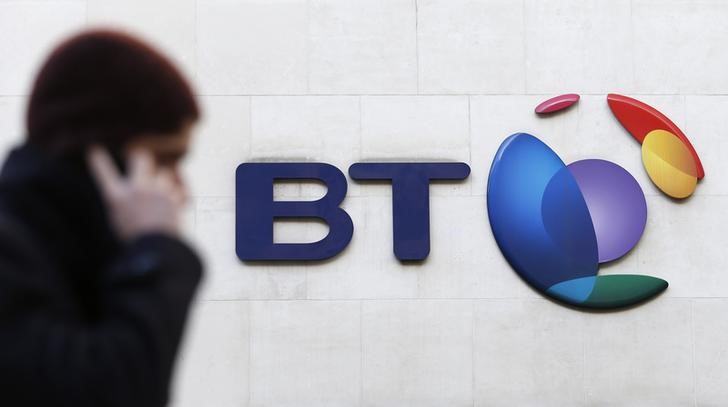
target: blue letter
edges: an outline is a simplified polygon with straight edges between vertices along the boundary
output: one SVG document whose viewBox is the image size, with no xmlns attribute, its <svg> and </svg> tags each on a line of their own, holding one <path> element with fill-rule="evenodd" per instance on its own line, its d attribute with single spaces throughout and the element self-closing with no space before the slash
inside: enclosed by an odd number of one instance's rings
<svg viewBox="0 0 728 407">
<path fill-rule="evenodd" d="M 352 179 L 361 180 L 391 180 L 392 184 L 393 206 L 393 221 L 394 253 L 399 260 L 423 260 L 428 256 L 430 249 L 429 222 L 429 186 L 430 180 L 463 180 L 470 174 L 470 167 L 464 163 L 355 163 L 349 169 L 349 174 Z"/>
<path fill-rule="evenodd" d="M 341 252 L 349 243 L 353 234 L 353 224 L 351 218 L 339 205 L 346 196 L 347 184 L 344 174 L 334 166 L 322 163 L 245 163 L 238 166 L 236 173 L 236 253 L 241 260 L 320 260 L 332 257 Z M 273 223 L 276 218 L 319 218 L 329 225 L 329 233 L 324 239 L 313 243 L 273 243 Z M 273 188 L 275 180 L 294 180 L 320 180 L 327 188 L 327 195 L 316 201 L 273 201 Z"/>
</svg>

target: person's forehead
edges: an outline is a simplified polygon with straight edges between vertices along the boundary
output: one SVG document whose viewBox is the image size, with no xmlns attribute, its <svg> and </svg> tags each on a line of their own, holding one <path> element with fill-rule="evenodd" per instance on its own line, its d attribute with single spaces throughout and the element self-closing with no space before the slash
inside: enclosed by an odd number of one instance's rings
<svg viewBox="0 0 728 407">
<path fill-rule="evenodd" d="M 191 135 L 188 129 L 174 134 L 149 134 L 139 137 L 132 145 L 139 147 L 144 147 L 156 150 L 175 150 L 187 148 Z"/>
</svg>

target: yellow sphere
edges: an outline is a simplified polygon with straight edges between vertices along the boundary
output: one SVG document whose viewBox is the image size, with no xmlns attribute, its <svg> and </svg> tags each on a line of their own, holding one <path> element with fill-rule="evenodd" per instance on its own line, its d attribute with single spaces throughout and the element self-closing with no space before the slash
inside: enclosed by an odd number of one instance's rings
<svg viewBox="0 0 728 407">
<path fill-rule="evenodd" d="M 644 138 L 642 146 L 642 158 L 643 164 L 652 182 L 667 195 L 676 198 L 685 198 L 691 195 L 696 188 L 697 180 L 697 171 L 696 164 L 687 146 L 674 134 L 665 130 L 653 130 Z"/>
</svg>

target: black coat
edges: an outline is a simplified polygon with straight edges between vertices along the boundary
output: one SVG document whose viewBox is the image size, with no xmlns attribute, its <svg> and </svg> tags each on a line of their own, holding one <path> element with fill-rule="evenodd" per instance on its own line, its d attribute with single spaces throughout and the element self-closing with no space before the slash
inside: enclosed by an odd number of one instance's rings
<svg viewBox="0 0 728 407">
<path fill-rule="evenodd" d="M 171 374 L 191 300 L 201 277 L 201 264 L 194 252 L 180 240 L 160 234 L 149 234 L 124 244 L 112 233 L 99 195 L 82 159 L 53 160 L 33 147 L 24 146 L 11 153 L 0 173 L 0 405 L 9 407 L 58 406 L 87 407 L 120 406 L 149 407 L 166 405 Z"/>
</svg>

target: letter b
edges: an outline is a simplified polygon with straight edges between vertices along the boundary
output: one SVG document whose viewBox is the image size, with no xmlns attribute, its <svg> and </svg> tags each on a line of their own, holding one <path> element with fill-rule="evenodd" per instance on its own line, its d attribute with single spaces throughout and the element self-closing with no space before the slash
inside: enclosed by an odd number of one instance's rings
<svg viewBox="0 0 728 407">
<path fill-rule="evenodd" d="M 321 260 L 335 256 L 347 246 L 353 236 L 353 223 L 348 214 L 338 206 L 346 196 L 347 184 L 344 174 L 334 166 L 323 163 L 243 163 L 236 169 L 236 252 L 239 258 L 245 261 L 260 260 Z M 329 225 L 329 233 L 325 238 L 317 242 L 309 243 L 273 243 L 273 226 L 275 218 L 319 218 Z M 273 188 L 275 180 L 319 180 L 327 187 L 327 194 L 317 201 L 273 201 Z"/>
</svg>

